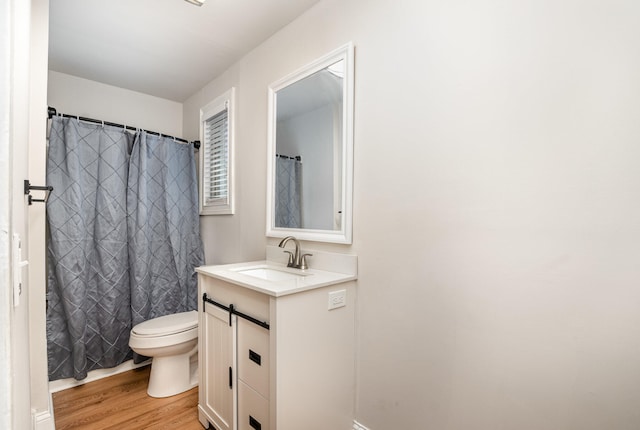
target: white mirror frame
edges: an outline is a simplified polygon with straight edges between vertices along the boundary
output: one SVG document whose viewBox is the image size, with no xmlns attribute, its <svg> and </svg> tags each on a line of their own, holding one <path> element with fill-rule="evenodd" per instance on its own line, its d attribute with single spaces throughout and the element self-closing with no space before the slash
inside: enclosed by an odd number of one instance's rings
<svg viewBox="0 0 640 430">
<path fill-rule="evenodd" d="M 352 208 L 353 184 L 353 117 L 354 95 L 354 48 L 351 42 L 329 53 L 289 75 L 271 84 L 268 90 L 268 137 L 267 200 L 267 219 L 266 236 L 271 237 L 284 237 L 292 235 L 301 240 L 348 244 L 352 244 L 352 221 L 353 217 Z M 277 101 L 276 92 L 341 60 L 345 60 L 343 90 L 343 110 L 342 149 L 343 153 L 342 178 L 342 204 L 343 220 L 340 230 L 322 230 L 275 227 L 275 206 L 274 199 L 275 191 L 276 127 Z"/>
</svg>

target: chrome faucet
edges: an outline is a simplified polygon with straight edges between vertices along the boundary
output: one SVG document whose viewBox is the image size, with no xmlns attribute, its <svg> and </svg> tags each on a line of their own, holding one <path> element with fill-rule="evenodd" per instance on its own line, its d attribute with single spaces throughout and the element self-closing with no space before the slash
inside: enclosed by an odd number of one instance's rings
<svg viewBox="0 0 640 430">
<path fill-rule="evenodd" d="M 298 269 L 305 270 L 309 268 L 306 262 L 306 256 L 312 256 L 312 254 L 300 254 L 300 244 L 298 240 L 293 236 L 288 236 L 281 240 L 278 246 L 284 248 L 289 241 L 293 240 L 295 247 L 294 253 L 286 250 L 282 251 L 289 254 L 288 262 L 287 267 L 297 268 Z"/>
</svg>

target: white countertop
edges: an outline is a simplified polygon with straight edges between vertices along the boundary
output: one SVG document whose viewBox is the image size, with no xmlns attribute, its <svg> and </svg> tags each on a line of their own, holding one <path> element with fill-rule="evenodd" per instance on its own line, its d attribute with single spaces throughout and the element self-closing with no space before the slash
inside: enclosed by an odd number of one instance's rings
<svg viewBox="0 0 640 430">
<path fill-rule="evenodd" d="M 276 297 L 282 296 L 341 283 L 357 279 L 357 273 L 341 273 L 315 269 L 304 270 L 289 268 L 285 265 L 273 261 L 264 260 L 258 261 L 219 265 L 202 266 L 195 268 L 196 272 L 238 285 L 252 290 Z M 267 268 L 295 275 L 283 280 L 268 280 L 241 273 L 242 270 L 250 270 L 254 268 L 259 269 Z"/>
</svg>

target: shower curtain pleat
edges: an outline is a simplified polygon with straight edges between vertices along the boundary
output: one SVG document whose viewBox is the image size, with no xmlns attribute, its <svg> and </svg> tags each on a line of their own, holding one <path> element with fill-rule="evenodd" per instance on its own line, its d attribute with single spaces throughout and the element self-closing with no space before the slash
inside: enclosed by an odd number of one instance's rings
<svg viewBox="0 0 640 430">
<path fill-rule="evenodd" d="M 126 216 L 126 191 L 129 155 L 132 136 L 119 128 L 82 123 L 74 119 L 53 118 L 51 130 L 47 164 L 47 182 L 55 188 L 47 203 L 47 218 L 49 223 L 47 313 L 48 360 L 50 380 L 71 377 L 84 380 L 89 370 L 116 366 L 131 357 L 128 340 L 131 323 Z"/>
<path fill-rule="evenodd" d="M 47 324 L 49 380 L 73 377 L 84 380 L 90 370 L 115 367 L 134 356 L 128 345 L 130 330 L 135 324 L 158 316 L 197 308 L 197 280 L 194 268 L 204 262 L 199 227 L 194 151 L 190 146 L 141 132 L 134 137 L 120 128 L 83 123 L 75 119 L 53 117 L 47 164 L 47 181 L 55 188 L 46 206 L 49 229 L 48 253 Z"/>
</svg>

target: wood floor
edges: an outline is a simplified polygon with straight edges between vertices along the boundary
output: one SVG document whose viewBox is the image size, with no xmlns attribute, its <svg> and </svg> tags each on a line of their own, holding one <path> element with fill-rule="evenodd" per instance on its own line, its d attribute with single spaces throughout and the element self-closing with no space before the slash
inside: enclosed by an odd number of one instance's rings
<svg viewBox="0 0 640 430">
<path fill-rule="evenodd" d="M 198 399 L 198 388 L 174 396 L 160 399 L 149 397 L 146 392 L 150 366 L 145 367 L 122 373 L 114 376 L 62 391 L 53 394 L 54 411 L 56 430 L 75 429 L 108 430 L 136 430 L 157 429 L 204 430 L 198 419 L 197 407 Z"/>
</svg>

